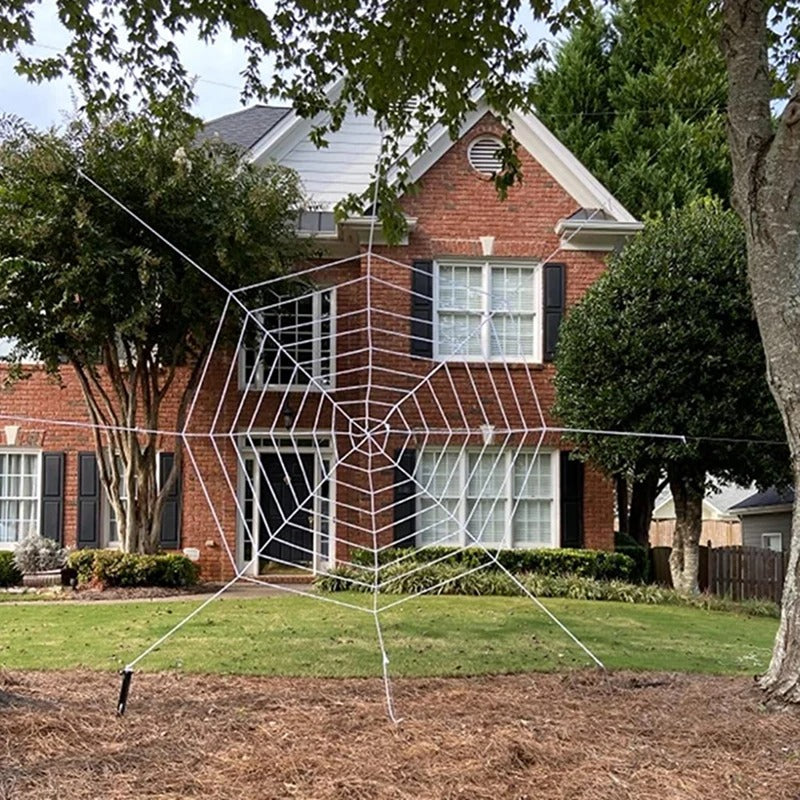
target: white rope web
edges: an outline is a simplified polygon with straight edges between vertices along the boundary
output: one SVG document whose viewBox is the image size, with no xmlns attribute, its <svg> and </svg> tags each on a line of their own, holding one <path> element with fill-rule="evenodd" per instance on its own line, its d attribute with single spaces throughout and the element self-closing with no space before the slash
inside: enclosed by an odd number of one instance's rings
<svg viewBox="0 0 800 800">
<path fill-rule="evenodd" d="M 498 560 L 495 548 L 518 544 L 549 546 L 552 542 L 558 453 L 542 450 L 548 430 L 535 385 L 532 348 L 541 330 L 540 264 L 507 263 L 497 267 L 472 259 L 459 259 L 440 269 L 438 293 L 450 292 L 449 304 L 461 310 L 436 319 L 433 311 L 422 344 L 432 349 L 437 341 L 448 357 L 411 359 L 414 325 L 415 273 L 422 269 L 373 252 L 374 218 L 365 252 L 292 273 L 293 286 L 302 286 L 287 296 L 285 276 L 238 289 L 226 288 L 90 178 L 83 177 L 212 280 L 228 296 L 180 437 L 235 577 L 125 667 L 125 694 L 134 667 L 239 580 L 275 586 L 373 615 L 382 666 L 388 716 L 396 721 L 381 614 L 421 594 L 438 591 L 456 577 L 399 597 L 384 594 L 398 578 L 390 569 L 414 557 L 395 547 L 480 549 L 487 558 L 462 574 L 492 567 L 502 571 L 601 668 L 603 663 Z M 354 566 L 347 555 L 356 549 L 371 554 L 372 566 L 358 562 L 367 578 L 341 578 L 355 588 L 371 591 L 372 603 L 368 607 L 344 598 L 310 594 L 259 575 L 260 560 L 318 574 L 334 564 Z M 238 514 L 238 537 L 221 520 L 197 451 L 209 443 Z M 233 316 L 240 331 L 236 347 L 224 346 L 221 335 Z M 240 479 L 232 480 L 224 449 L 234 453 Z M 208 432 L 197 433 L 199 409 L 212 418 Z M 408 487 L 401 501 L 394 494 L 398 479 Z M 225 404 L 236 398 L 234 412 Z M 409 567 L 408 575 L 426 567 Z M 396 534 L 405 523 L 408 533 Z"/>
</svg>

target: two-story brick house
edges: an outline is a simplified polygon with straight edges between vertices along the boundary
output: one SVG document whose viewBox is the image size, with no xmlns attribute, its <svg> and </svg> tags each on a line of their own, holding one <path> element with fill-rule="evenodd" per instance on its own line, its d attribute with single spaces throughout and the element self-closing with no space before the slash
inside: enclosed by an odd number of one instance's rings
<svg viewBox="0 0 800 800">
<path fill-rule="evenodd" d="M 285 109 L 254 107 L 208 123 L 206 131 L 242 147 L 243 157 L 258 163 L 274 160 L 298 171 L 311 203 L 298 227 L 316 238 L 323 257 L 302 269 L 305 289 L 254 311 L 238 354 L 217 352 L 207 371 L 191 416 L 182 479 L 165 513 L 162 545 L 195 551 L 209 580 L 231 575 L 235 566 L 256 573 L 266 559 L 319 567 L 346 556 L 350 545 L 374 546 L 483 543 L 489 546 L 614 546 L 611 486 L 592 467 L 569 461 L 560 436 L 551 431 L 553 358 L 560 318 L 602 272 L 607 254 L 641 226 L 533 116 L 520 114 L 512 118 L 525 179 L 501 202 L 489 177 L 503 130 L 481 101 L 453 143 L 442 129 L 431 131 L 429 149 L 410 163 L 417 190 L 402 201 L 410 229 L 403 243 L 387 246 L 369 215 L 334 224 L 333 207 L 346 193 L 365 189 L 376 160 L 381 135 L 369 119 L 350 115 L 321 151 L 310 142 L 311 124 Z M 0 445 L 0 548 L 32 530 L 58 537 L 71 546 L 114 546 L 114 523 L 99 484 L 90 435 L 81 427 L 24 420 L 85 421 L 80 393 L 67 373 L 59 390 L 38 374 L 2 396 L 2 413 L 16 417 Z M 161 467 L 170 467 L 174 443 L 164 438 Z"/>
</svg>

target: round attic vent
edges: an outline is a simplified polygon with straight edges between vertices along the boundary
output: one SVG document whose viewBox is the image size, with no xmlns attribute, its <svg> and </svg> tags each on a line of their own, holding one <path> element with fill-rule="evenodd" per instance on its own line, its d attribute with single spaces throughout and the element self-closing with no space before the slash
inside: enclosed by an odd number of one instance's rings
<svg viewBox="0 0 800 800">
<path fill-rule="evenodd" d="M 468 160 L 473 169 L 485 175 L 489 175 L 497 172 L 501 169 L 502 165 L 499 154 L 503 146 L 502 142 L 499 138 L 492 136 L 480 136 L 473 141 L 469 146 L 468 151 Z"/>
</svg>

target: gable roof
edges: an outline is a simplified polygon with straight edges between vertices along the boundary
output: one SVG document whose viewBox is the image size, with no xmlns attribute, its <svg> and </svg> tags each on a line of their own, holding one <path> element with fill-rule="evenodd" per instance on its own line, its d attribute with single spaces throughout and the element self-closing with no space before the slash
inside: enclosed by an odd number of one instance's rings
<svg viewBox="0 0 800 800">
<path fill-rule="evenodd" d="M 764 511 L 768 509 L 788 509 L 793 505 L 795 497 L 794 491 L 791 487 L 785 490 L 779 490 L 775 487 L 771 487 L 763 492 L 757 492 L 731 507 L 731 511 L 739 513 L 756 513 Z"/>
<path fill-rule="evenodd" d="M 261 105 L 257 105 L 206 122 L 198 137 L 201 141 L 217 136 L 225 142 L 247 151 L 263 138 L 266 133 L 291 112 L 290 108 Z"/>
<path fill-rule="evenodd" d="M 321 209 L 331 210 L 347 193 L 362 193 L 370 183 L 380 151 L 381 133 L 371 117 L 348 113 L 339 129 L 326 135 L 327 147 L 318 148 L 311 142 L 309 134 L 325 118 L 303 119 L 294 112 L 262 106 L 212 121 L 205 127 L 226 139 L 224 128 L 232 123 L 245 126 L 250 135 L 261 126 L 261 134 L 247 145 L 248 157 L 255 162 L 274 160 L 297 171 L 310 198 Z M 576 217 L 571 224 L 582 226 L 608 227 L 620 223 L 629 233 L 642 226 L 561 142 L 534 115 L 512 112 L 510 120 L 516 139 L 553 177 L 576 202 L 577 207 L 596 211 L 589 223 Z M 427 150 L 417 156 L 410 151 L 413 133 L 401 145 L 409 162 L 411 180 L 418 180 L 453 144 L 446 127 L 438 123 L 429 130 Z M 466 115 L 460 131 L 462 137 L 491 110 L 482 94 L 475 93 L 472 99 L 476 107 Z M 279 117 L 260 120 L 255 112 L 258 108 L 285 112 Z M 334 98 L 341 88 L 341 80 L 329 89 L 329 97 Z"/>
</svg>

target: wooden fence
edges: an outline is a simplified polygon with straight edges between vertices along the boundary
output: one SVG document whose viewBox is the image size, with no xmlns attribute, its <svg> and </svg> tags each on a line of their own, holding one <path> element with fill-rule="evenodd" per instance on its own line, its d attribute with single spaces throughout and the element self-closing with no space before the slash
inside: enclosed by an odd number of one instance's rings
<svg viewBox="0 0 800 800">
<path fill-rule="evenodd" d="M 742 544 L 741 523 L 737 520 L 725 520 L 703 519 L 701 541 L 706 542 L 710 540 L 714 548 L 737 546 Z M 649 542 L 652 547 L 671 547 L 675 525 L 675 519 L 652 520 L 649 532 Z"/>
<path fill-rule="evenodd" d="M 780 604 L 783 588 L 787 554 L 766 549 L 750 547 L 712 547 L 710 541 L 708 546 L 700 546 L 699 589 L 736 600 L 755 599 L 766 599 Z M 670 547 L 656 547 L 651 549 L 652 578 L 654 582 L 671 587 L 672 583 L 669 568 Z"/>
</svg>

